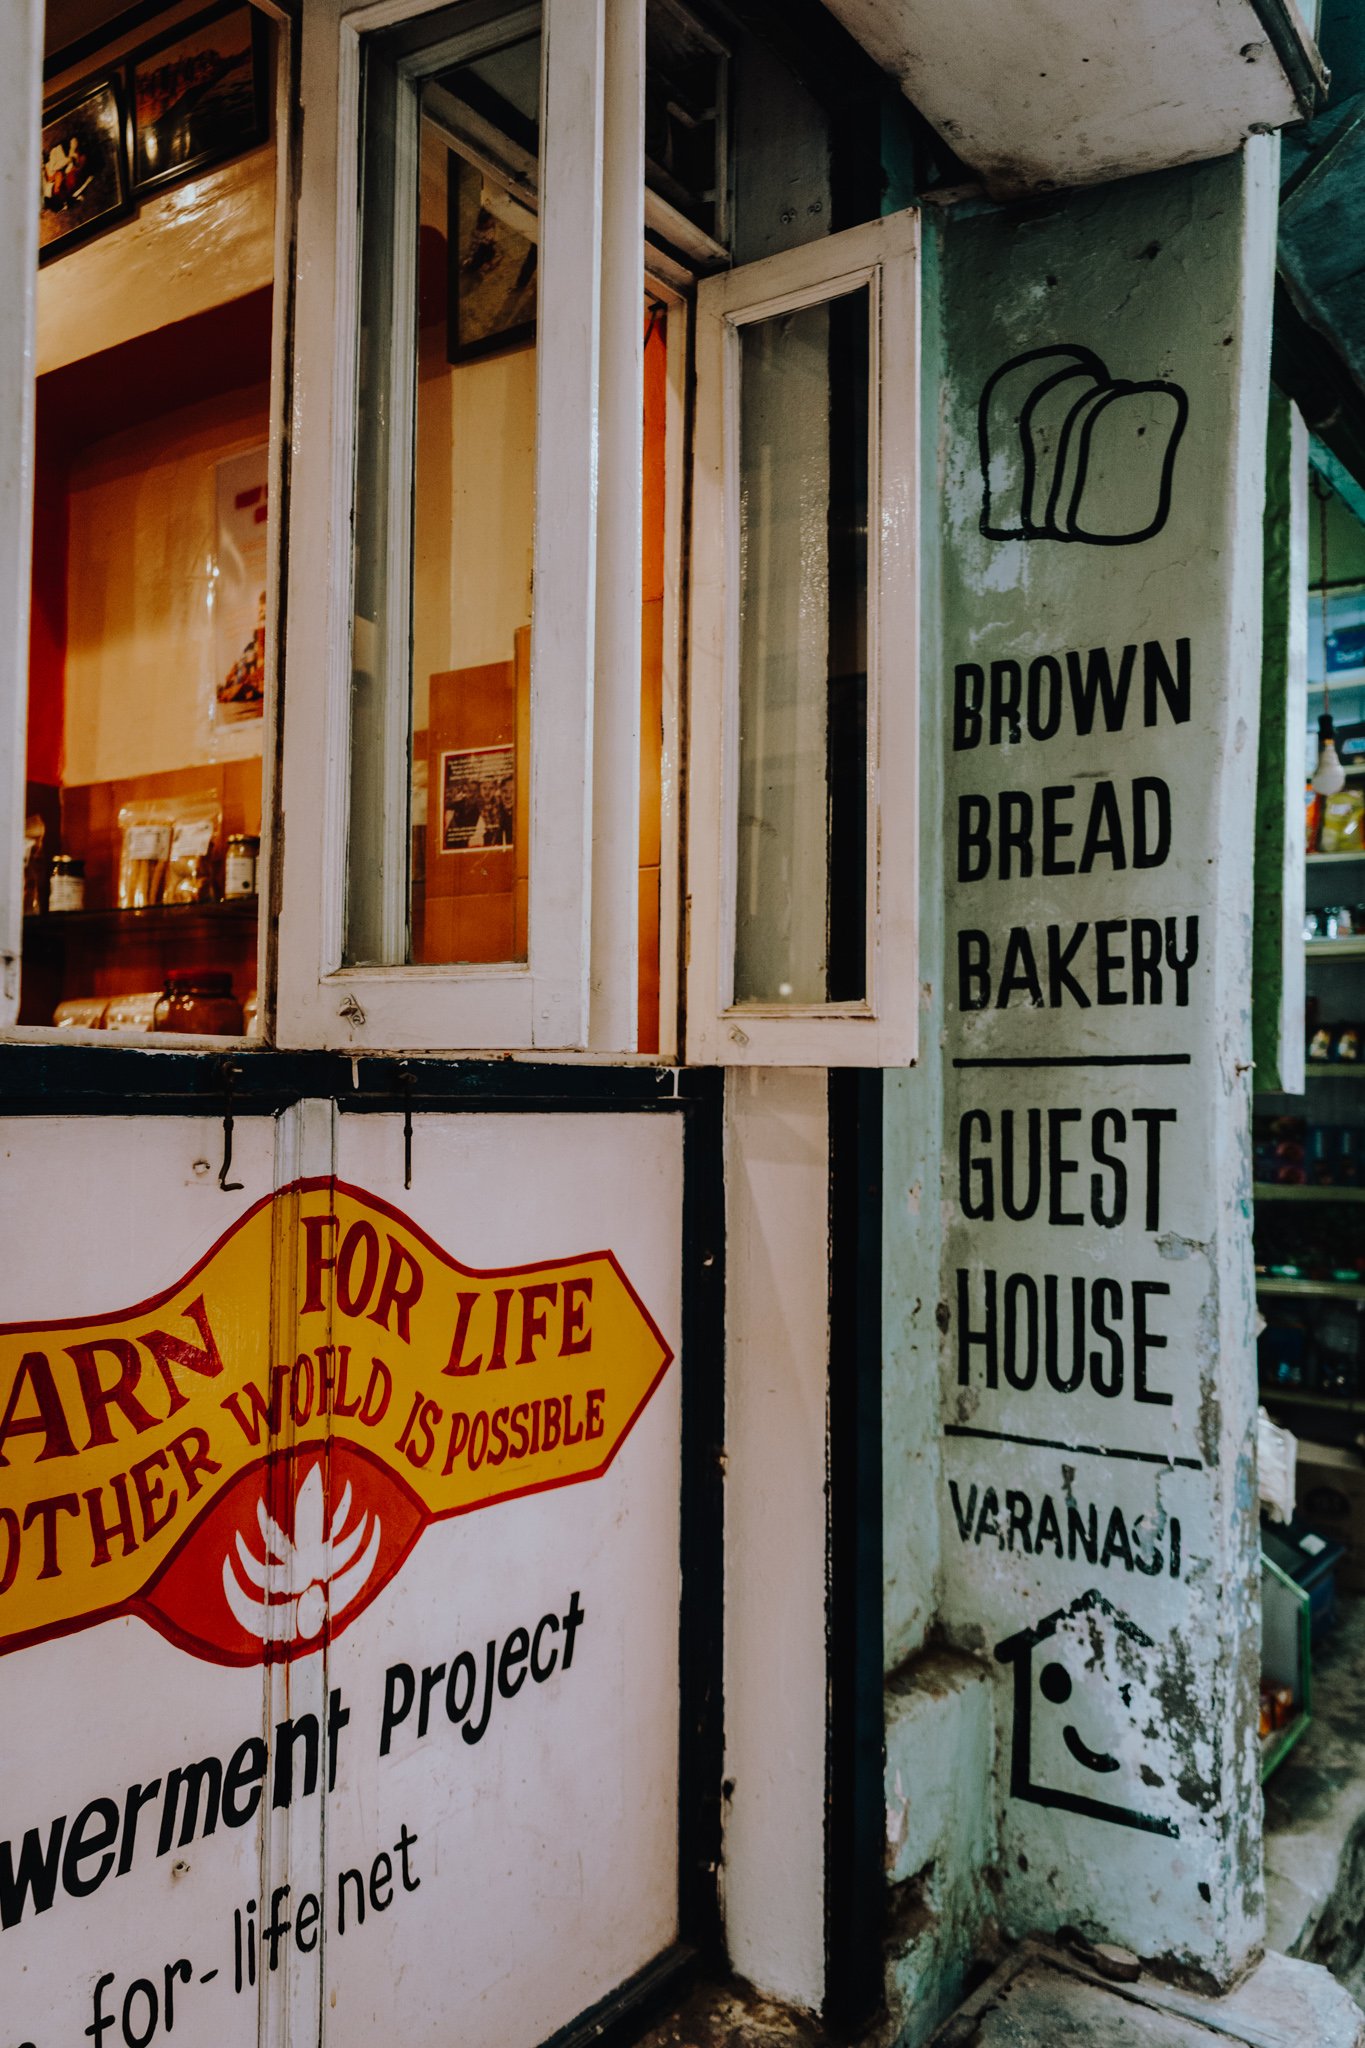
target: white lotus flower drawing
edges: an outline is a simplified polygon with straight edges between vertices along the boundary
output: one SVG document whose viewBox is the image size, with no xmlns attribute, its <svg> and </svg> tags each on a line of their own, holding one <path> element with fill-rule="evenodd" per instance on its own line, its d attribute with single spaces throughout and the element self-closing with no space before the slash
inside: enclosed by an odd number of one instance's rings
<svg viewBox="0 0 1365 2048">
<path fill-rule="evenodd" d="M 314 1464 L 296 1493 L 293 1516 L 294 1535 L 291 1541 L 269 1514 L 262 1499 L 256 1505 L 265 1556 L 255 1556 L 239 1531 L 235 1533 L 235 1562 L 247 1586 L 239 1581 L 232 1550 L 223 1559 L 223 1591 L 233 1615 L 248 1633 L 264 1641 L 308 1641 L 319 1635 L 329 1615 L 333 1620 L 355 1599 L 370 1577 L 378 1557 L 381 1535 L 380 1518 L 364 1511 L 349 1530 L 345 1530 L 352 1503 L 352 1490 L 348 1481 L 328 1527 L 326 1520 L 321 1464 Z M 246 1586 L 257 1588 L 263 1597 L 256 1599 Z"/>
</svg>

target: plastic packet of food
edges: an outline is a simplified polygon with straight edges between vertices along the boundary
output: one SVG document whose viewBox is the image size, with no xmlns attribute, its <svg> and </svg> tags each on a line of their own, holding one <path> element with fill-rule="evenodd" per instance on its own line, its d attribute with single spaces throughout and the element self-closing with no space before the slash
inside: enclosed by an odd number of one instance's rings
<svg viewBox="0 0 1365 2048">
<path fill-rule="evenodd" d="M 1362 824 L 1365 819 L 1365 798 L 1359 790 L 1349 789 L 1325 798 L 1317 848 L 1323 853 L 1359 853 L 1362 848 Z"/>
<path fill-rule="evenodd" d="M 213 851 L 221 829 L 221 808 L 213 796 L 181 799 L 171 832 L 167 867 L 161 901 L 168 903 L 201 903 L 215 899 L 212 870 Z"/>
<path fill-rule="evenodd" d="M 122 805 L 118 817 L 121 838 L 118 883 L 118 908 L 139 910 L 161 902 L 172 834 L 182 799 L 139 799 Z"/>
<path fill-rule="evenodd" d="M 109 999 L 104 1015 L 104 1029 L 112 1031 L 132 1031 L 151 1032 L 155 1027 L 155 1014 L 160 992 L 155 990 L 123 994 Z"/>
<path fill-rule="evenodd" d="M 29 814 L 25 819 L 23 882 L 23 916 L 40 914 L 44 906 L 42 898 L 42 856 L 46 833 L 45 822 L 39 814 Z"/>
<path fill-rule="evenodd" d="M 66 1000 L 58 1004 L 53 1014 L 52 1024 L 59 1029 L 105 1029 L 105 1018 L 108 1001 L 107 997 L 86 997 Z"/>
</svg>

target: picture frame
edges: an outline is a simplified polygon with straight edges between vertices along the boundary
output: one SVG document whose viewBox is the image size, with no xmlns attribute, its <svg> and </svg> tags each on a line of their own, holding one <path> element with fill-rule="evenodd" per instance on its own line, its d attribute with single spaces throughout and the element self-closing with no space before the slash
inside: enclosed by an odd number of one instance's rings
<svg viewBox="0 0 1365 2048">
<path fill-rule="evenodd" d="M 452 366 L 531 346 L 536 336 L 538 245 L 534 232 L 537 220 L 530 209 L 455 151 L 450 151 L 448 175 L 448 359 Z"/>
<path fill-rule="evenodd" d="M 441 805 L 438 844 L 440 853 L 486 853 L 492 849 L 511 849 L 514 844 L 515 791 L 515 747 L 511 742 L 476 748 L 442 749 L 439 759 L 439 801 Z"/>
<path fill-rule="evenodd" d="M 227 1 L 183 22 L 133 53 L 128 61 L 133 193 L 138 197 L 168 187 L 262 143 L 269 134 L 268 79 L 268 29 L 265 17 L 245 0 Z"/>
<path fill-rule="evenodd" d="M 125 123 L 128 83 L 121 64 L 92 74 L 44 108 L 41 126 L 39 260 L 42 264 L 129 214 L 134 203 L 128 164 Z"/>
</svg>

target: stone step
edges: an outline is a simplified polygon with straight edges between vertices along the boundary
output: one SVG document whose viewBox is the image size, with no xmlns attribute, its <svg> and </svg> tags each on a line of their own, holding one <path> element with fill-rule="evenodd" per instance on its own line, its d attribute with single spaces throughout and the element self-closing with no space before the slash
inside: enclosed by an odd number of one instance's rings
<svg viewBox="0 0 1365 2048">
<path fill-rule="evenodd" d="M 1056 2048 L 1233 2048 L 1365 2048 L 1365 2013 L 1324 1968 L 1271 1953 L 1231 1992 L 1215 1999 L 1171 1987 L 1145 1975 L 1130 1983 L 1112 1983 L 1073 1957 L 1038 1944 L 1022 1944 L 933 2037 L 931 2048 L 1021 2048 L 1021 2044 L 1045 2043 Z"/>
</svg>

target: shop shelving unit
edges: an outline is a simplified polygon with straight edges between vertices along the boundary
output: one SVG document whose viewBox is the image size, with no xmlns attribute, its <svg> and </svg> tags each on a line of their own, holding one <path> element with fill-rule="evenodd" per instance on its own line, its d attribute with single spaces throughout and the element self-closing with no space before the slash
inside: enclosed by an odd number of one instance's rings
<svg viewBox="0 0 1365 2048">
<path fill-rule="evenodd" d="M 1261 1737 L 1260 1778 L 1263 1784 L 1304 1734 L 1312 1719 L 1312 1672 L 1309 1594 L 1263 1551 L 1261 1558 L 1262 1592 L 1262 1671 L 1274 1682 L 1292 1687 L 1296 1711 L 1290 1723 Z"/>
</svg>

